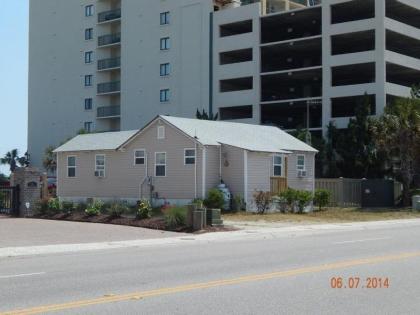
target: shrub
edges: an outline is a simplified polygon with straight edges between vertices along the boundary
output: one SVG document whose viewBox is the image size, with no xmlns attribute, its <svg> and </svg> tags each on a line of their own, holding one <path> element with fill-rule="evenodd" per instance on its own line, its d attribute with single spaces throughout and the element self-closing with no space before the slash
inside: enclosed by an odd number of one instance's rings
<svg viewBox="0 0 420 315">
<path fill-rule="evenodd" d="M 272 203 L 272 196 L 270 192 L 256 191 L 254 194 L 254 201 L 256 205 L 258 214 L 263 214 L 270 209 L 270 207 Z"/>
<path fill-rule="evenodd" d="M 197 208 L 201 208 L 199 209 L 203 208 L 204 204 L 204 200 L 199 198 L 194 198 L 196 199 L 193 199 L 191 204 L 197 206 Z"/>
<path fill-rule="evenodd" d="M 222 208 L 225 202 L 224 196 L 222 192 L 215 188 L 212 188 L 208 193 L 208 197 L 204 200 L 204 204 L 207 208 L 220 209 Z"/>
<path fill-rule="evenodd" d="M 38 201 L 35 203 L 35 214 L 38 215 L 42 215 L 40 216 L 46 215 L 49 213 L 49 209 L 48 204 L 49 200 L 47 199 L 43 199 Z"/>
<path fill-rule="evenodd" d="M 114 218 L 118 218 L 122 216 L 122 214 L 127 213 L 129 212 L 129 208 L 127 204 L 123 202 L 115 202 L 111 204 L 107 210 L 109 215 Z"/>
<path fill-rule="evenodd" d="M 176 228 L 181 226 L 185 226 L 186 223 L 187 209 L 183 207 L 169 207 L 165 212 L 165 222 L 167 227 L 170 228 Z"/>
<path fill-rule="evenodd" d="M 246 205 L 245 201 L 241 195 L 235 195 L 233 198 L 233 210 L 237 212 L 240 211 L 244 210 L 246 209 Z"/>
<path fill-rule="evenodd" d="M 153 209 L 152 208 L 149 201 L 145 199 L 139 201 L 136 213 L 136 218 L 140 220 L 145 219 L 151 218 L 152 216 Z"/>
<path fill-rule="evenodd" d="M 71 213 L 74 209 L 75 206 L 73 202 L 69 201 L 62 201 L 60 204 L 60 211 L 64 213 Z"/>
<path fill-rule="evenodd" d="M 319 189 L 315 191 L 314 198 L 314 204 L 319 207 L 319 211 L 322 211 L 322 207 L 323 208 L 329 205 L 331 197 L 331 192 L 327 190 L 321 189 Z"/>
<path fill-rule="evenodd" d="M 74 205 L 74 211 L 77 212 L 81 213 L 85 212 L 86 208 L 87 210 L 88 205 L 86 203 L 80 202 L 82 203 L 78 203 Z"/>
<path fill-rule="evenodd" d="M 307 207 L 313 199 L 313 195 L 312 192 L 306 191 L 298 191 L 297 194 L 297 201 L 298 213 L 303 213 L 305 209 L 306 205 Z"/>
<path fill-rule="evenodd" d="M 48 200 L 48 214 L 53 215 L 59 213 L 60 209 L 60 203 L 58 198 L 52 198 Z"/>
<path fill-rule="evenodd" d="M 101 210 L 104 204 L 101 200 L 96 200 L 94 201 L 88 205 L 85 211 L 85 214 L 88 216 L 96 216 L 101 214 Z"/>
<path fill-rule="evenodd" d="M 286 203 L 287 207 L 290 212 L 294 212 L 295 211 L 295 207 L 297 203 L 298 193 L 298 191 L 291 188 L 289 188 L 281 193 L 280 193 L 279 197 Z"/>
</svg>

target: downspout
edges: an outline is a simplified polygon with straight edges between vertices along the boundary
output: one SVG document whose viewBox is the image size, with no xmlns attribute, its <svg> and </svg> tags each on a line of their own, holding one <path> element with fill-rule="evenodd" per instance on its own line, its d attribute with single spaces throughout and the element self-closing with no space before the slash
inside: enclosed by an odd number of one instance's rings
<svg viewBox="0 0 420 315">
<path fill-rule="evenodd" d="M 248 186 L 248 151 L 246 150 L 244 150 L 244 187 L 244 199 L 247 206 L 246 207 L 248 210 L 248 199 L 247 201 L 248 195 L 248 190 L 247 192 Z"/>
<path fill-rule="evenodd" d="M 209 38 L 209 115 L 212 116 L 213 114 L 213 46 L 214 48 L 213 37 L 214 17 L 214 13 L 212 12 L 210 13 L 209 30 L 210 35 Z"/>
<path fill-rule="evenodd" d="M 219 180 L 221 184 L 222 178 L 222 145 L 220 145 L 219 148 Z"/>
<path fill-rule="evenodd" d="M 202 198 L 205 199 L 206 195 L 206 148 L 204 145 L 203 148 L 202 155 L 203 153 L 202 161 L 203 165 L 202 166 Z"/>
<path fill-rule="evenodd" d="M 196 160 L 194 167 L 194 198 L 197 199 L 197 162 Z M 196 159 L 197 161 L 198 151 L 197 142 L 195 142 L 195 149 Z"/>
</svg>

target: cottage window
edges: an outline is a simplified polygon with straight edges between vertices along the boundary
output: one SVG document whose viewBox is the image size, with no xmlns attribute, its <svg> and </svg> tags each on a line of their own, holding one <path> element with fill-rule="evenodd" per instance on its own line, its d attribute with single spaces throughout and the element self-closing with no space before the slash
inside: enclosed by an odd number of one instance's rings
<svg viewBox="0 0 420 315">
<path fill-rule="evenodd" d="M 105 172 L 106 168 L 105 161 L 105 155 L 96 155 L 95 158 L 95 176 L 98 177 L 105 177 Z"/>
<path fill-rule="evenodd" d="M 165 139 L 165 126 L 158 126 L 157 131 L 157 138 L 160 139 Z"/>
<path fill-rule="evenodd" d="M 194 149 L 184 149 L 184 164 L 187 165 L 194 165 L 196 160 L 196 150 Z"/>
<path fill-rule="evenodd" d="M 67 159 L 67 175 L 69 178 L 73 178 L 76 177 L 76 157 L 74 156 L 68 156 Z"/>
<path fill-rule="evenodd" d="M 145 150 L 136 150 L 134 153 L 134 155 L 135 165 L 144 165 L 145 163 Z"/>
<path fill-rule="evenodd" d="M 283 174 L 282 169 L 283 171 L 283 160 L 282 156 L 274 156 L 273 159 L 273 175 L 281 177 Z"/>
<path fill-rule="evenodd" d="M 305 156 L 303 155 L 298 155 L 297 158 L 297 170 L 300 171 L 304 171 L 306 170 L 305 161 Z"/>
<path fill-rule="evenodd" d="M 155 176 L 158 177 L 165 177 L 166 175 L 166 153 L 162 152 L 158 153 L 155 153 Z"/>
</svg>

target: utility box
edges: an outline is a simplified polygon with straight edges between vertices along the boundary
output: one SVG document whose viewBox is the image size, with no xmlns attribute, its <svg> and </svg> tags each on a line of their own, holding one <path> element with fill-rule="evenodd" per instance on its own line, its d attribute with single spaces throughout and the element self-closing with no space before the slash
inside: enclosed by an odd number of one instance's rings
<svg viewBox="0 0 420 315">
<path fill-rule="evenodd" d="M 221 217 L 221 210 L 219 209 L 207 209 L 207 224 L 211 226 L 223 226 L 223 221 Z"/>
<path fill-rule="evenodd" d="M 361 203 L 362 208 L 387 207 L 395 207 L 394 188 L 394 180 L 374 179 L 372 180 L 362 180 L 361 187 L 362 198 Z"/>
</svg>

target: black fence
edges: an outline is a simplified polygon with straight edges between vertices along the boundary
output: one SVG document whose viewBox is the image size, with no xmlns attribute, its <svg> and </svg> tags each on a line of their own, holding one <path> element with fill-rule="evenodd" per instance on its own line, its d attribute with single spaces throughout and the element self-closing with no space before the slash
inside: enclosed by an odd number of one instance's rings
<svg viewBox="0 0 420 315">
<path fill-rule="evenodd" d="M 18 216 L 19 214 L 19 186 L 13 187 L 4 186 L 0 186 L 0 214 L 4 214 L 14 216 Z"/>
</svg>

